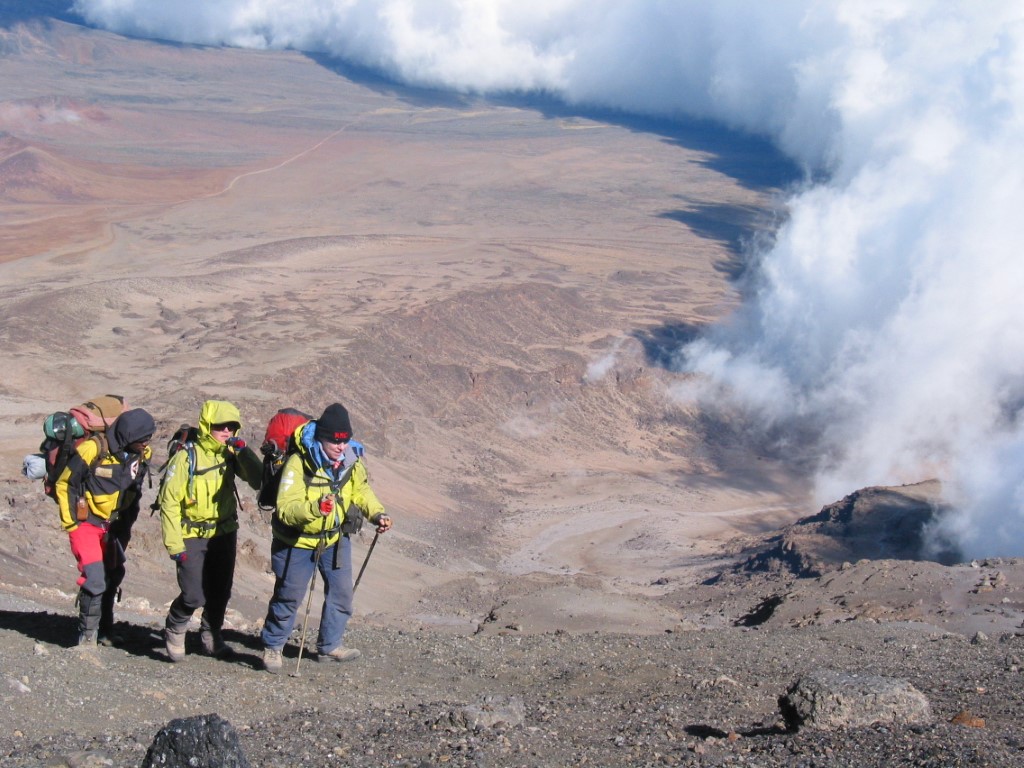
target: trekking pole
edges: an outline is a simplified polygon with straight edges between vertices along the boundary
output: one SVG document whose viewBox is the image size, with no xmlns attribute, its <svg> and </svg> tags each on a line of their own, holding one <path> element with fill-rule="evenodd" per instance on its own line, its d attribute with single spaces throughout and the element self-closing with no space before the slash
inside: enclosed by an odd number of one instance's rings
<svg viewBox="0 0 1024 768">
<path fill-rule="evenodd" d="M 312 577 L 310 583 L 305 611 L 300 638 L 300 643 L 295 670 L 292 676 L 299 677 L 299 669 L 305 646 L 305 642 L 306 632 L 317 575 L 319 562 L 324 546 L 327 516 L 323 516 L 321 537 L 316 546 L 315 551 Z"/>
<path fill-rule="evenodd" d="M 380 534 L 379 532 L 376 532 L 373 538 L 358 574 L 353 587 L 353 594 L 354 594 L 359 584 Z"/>
<path fill-rule="evenodd" d="M 299 668 L 305 646 L 306 629 L 310 612 L 313 592 L 315 585 L 319 561 L 322 553 L 325 548 L 327 516 L 323 516 L 322 520 L 321 537 L 317 545 L 313 570 L 301 633 L 299 650 L 296 663 L 296 668 L 293 677 L 299 677 Z M 356 465 L 352 464 L 345 471 L 336 483 L 332 483 L 332 494 L 345 483 Z"/>
</svg>

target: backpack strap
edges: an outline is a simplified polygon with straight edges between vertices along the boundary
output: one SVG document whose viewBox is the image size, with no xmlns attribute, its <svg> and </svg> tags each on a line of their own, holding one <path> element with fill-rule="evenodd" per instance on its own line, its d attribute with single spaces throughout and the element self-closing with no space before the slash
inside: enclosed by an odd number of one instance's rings
<svg viewBox="0 0 1024 768">
<path fill-rule="evenodd" d="M 183 447 L 188 451 L 189 474 L 188 479 L 188 494 L 191 499 L 195 499 L 195 478 L 215 470 L 224 468 L 233 469 L 235 458 L 230 453 L 227 459 L 200 469 L 197 466 L 197 454 L 195 444 L 187 441 Z M 232 472 L 230 478 L 233 493 L 240 509 L 242 505 L 242 501 L 235 484 L 235 473 Z"/>
<path fill-rule="evenodd" d="M 97 444 L 97 453 L 90 465 L 90 469 L 104 459 L 111 455 L 109 447 L 109 442 L 105 432 L 93 432 L 85 439 L 94 440 Z"/>
<path fill-rule="evenodd" d="M 79 500 L 85 493 L 87 477 L 96 465 L 106 457 L 110 455 L 106 439 L 100 434 L 92 433 L 87 437 L 78 441 L 67 460 L 67 466 L 71 468 L 68 485 L 68 497 L 69 505 L 76 506 Z M 87 441 L 94 441 L 97 447 L 96 454 L 87 464 L 78 449 Z"/>
<path fill-rule="evenodd" d="M 64 437 L 60 443 L 51 466 L 44 479 L 44 488 L 48 495 L 52 495 L 56 482 L 65 469 L 76 446 L 74 437 L 70 428 L 67 428 Z M 45 440 L 41 448 L 47 449 L 47 443 Z M 48 449 L 52 449 L 52 444 Z"/>
<path fill-rule="evenodd" d="M 339 518 L 342 525 L 348 516 L 348 509 L 343 506 L 340 491 L 341 489 L 350 479 L 358 460 L 358 458 L 346 467 L 338 479 L 328 479 L 327 483 L 317 484 L 330 489 L 330 493 L 336 498 L 340 512 Z M 307 487 L 312 487 L 316 475 L 305 475 Z"/>
<path fill-rule="evenodd" d="M 336 511 L 335 516 L 337 524 L 329 528 L 325 526 L 320 532 L 308 533 L 299 528 L 287 525 L 280 520 L 275 507 L 271 522 L 273 528 L 287 537 L 299 537 L 316 538 L 322 541 L 341 530 L 344 522 L 345 514 L 344 509 L 340 517 Z M 326 488 L 330 488 L 332 493 L 337 497 L 339 490 L 350 478 L 356 462 L 352 462 L 343 472 L 340 478 L 321 484 Z M 309 473 L 307 463 L 303 460 L 303 479 L 307 487 L 312 487 L 315 473 Z M 340 497 L 338 499 L 340 508 Z"/>
<path fill-rule="evenodd" d="M 190 467 L 190 475 L 193 476 L 203 475 L 209 472 L 225 467 L 229 465 L 229 461 L 223 461 L 200 469 L 196 468 L 195 449 L 194 445 L 188 444 Z"/>
<path fill-rule="evenodd" d="M 261 449 L 264 454 L 260 487 L 257 497 L 257 505 L 260 510 L 266 512 L 274 510 L 276 506 L 276 495 L 280 482 L 280 478 L 287 456 L 285 452 L 279 450 L 272 441 L 267 441 Z"/>
</svg>

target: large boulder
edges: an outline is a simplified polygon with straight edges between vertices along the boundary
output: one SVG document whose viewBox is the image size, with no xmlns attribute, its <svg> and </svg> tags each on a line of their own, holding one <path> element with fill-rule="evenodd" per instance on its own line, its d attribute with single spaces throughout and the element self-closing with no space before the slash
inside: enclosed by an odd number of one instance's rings
<svg viewBox="0 0 1024 768">
<path fill-rule="evenodd" d="M 452 712 L 449 716 L 450 722 L 458 727 L 474 730 L 482 730 L 488 728 L 508 728 L 521 725 L 525 720 L 525 704 L 519 696 L 485 695 L 475 702 Z"/>
<path fill-rule="evenodd" d="M 174 719 L 158 732 L 152 743 L 142 764 L 142 768 L 250 768 L 250 764 L 243 754 L 237 733 L 231 724 L 216 714 Z"/>
<path fill-rule="evenodd" d="M 798 679 L 779 700 L 780 711 L 788 727 L 793 730 L 805 727 L 820 730 L 868 726 L 880 723 L 891 724 L 919 724 L 931 722 L 932 716 L 929 702 L 923 694 L 905 681 L 883 677 L 852 674 L 823 670 L 807 674 Z"/>
</svg>

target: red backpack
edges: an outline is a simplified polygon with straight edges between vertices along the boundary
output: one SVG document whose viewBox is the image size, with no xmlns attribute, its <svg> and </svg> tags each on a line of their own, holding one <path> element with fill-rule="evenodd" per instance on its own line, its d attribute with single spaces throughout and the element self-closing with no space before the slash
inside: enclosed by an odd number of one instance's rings
<svg viewBox="0 0 1024 768">
<path fill-rule="evenodd" d="M 280 481 L 281 470 L 288 456 L 297 449 L 294 440 L 294 433 L 298 427 L 312 420 L 312 416 L 293 408 L 285 408 L 280 410 L 269 420 L 261 450 L 264 458 L 262 483 L 258 498 L 258 504 L 261 510 L 268 511 L 276 508 L 276 499 Z"/>
</svg>

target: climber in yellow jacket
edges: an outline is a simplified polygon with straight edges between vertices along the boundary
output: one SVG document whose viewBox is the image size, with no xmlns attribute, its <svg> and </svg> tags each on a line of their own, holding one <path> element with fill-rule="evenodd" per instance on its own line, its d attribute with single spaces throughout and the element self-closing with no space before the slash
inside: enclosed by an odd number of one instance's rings
<svg viewBox="0 0 1024 768">
<path fill-rule="evenodd" d="M 95 646 L 98 640 L 113 643 L 113 606 L 125 573 L 125 550 L 131 537 L 131 529 L 138 515 L 142 481 L 146 475 L 151 452 L 149 445 L 155 426 L 152 416 L 143 409 L 131 409 L 121 414 L 105 431 L 80 442 L 54 485 L 62 527 L 69 535 L 70 544 L 79 569 L 79 645 Z"/>
<path fill-rule="evenodd" d="M 295 623 L 299 606 L 318 569 L 324 581 L 324 598 L 317 641 L 318 661 L 350 661 L 360 657 L 360 651 L 342 645 L 343 635 L 352 612 L 353 592 L 350 533 L 358 530 L 363 519 L 368 519 L 381 534 L 392 528 L 391 519 L 369 485 L 366 469 L 356 448 L 348 412 L 341 404 L 335 403 L 326 408 L 319 418 L 297 428 L 294 439 L 297 449 L 287 460 L 283 468 L 272 525 L 271 565 L 275 576 L 275 584 L 261 636 L 264 646 L 263 667 L 274 674 L 282 669 L 282 651 Z"/>
<path fill-rule="evenodd" d="M 262 461 L 237 434 L 241 427 L 240 410 L 230 402 L 209 399 L 202 407 L 195 442 L 188 442 L 171 457 L 158 499 L 164 547 L 175 564 L 180 593 L 170 606 L 165 623 L 165 643 L 168 657 L 176 662 L 184 660 L 186 629 L 195 611 L 203 607 L 200 639 L 204 653 L 218 657 L 230 656 L 233 650 L 223 640 L 222 631 L 227 605 L 231 595 L 236 557 L 238 523 L 235 478 L 239 477 L 255 490 L 259 489 L 262 477 Z"/>
</svg>

